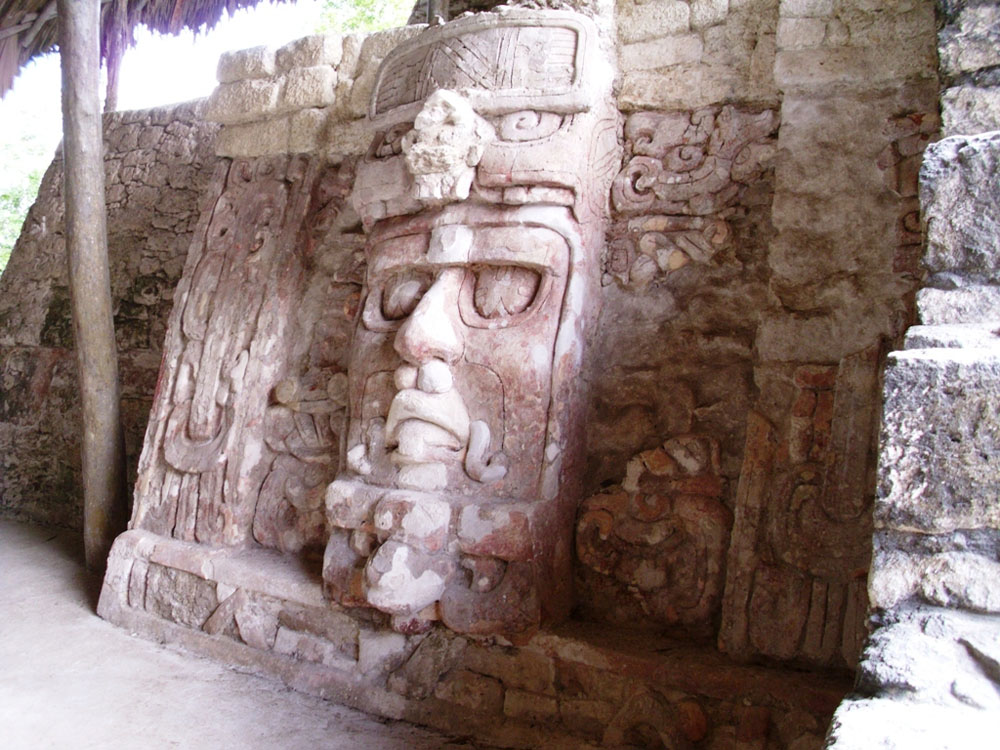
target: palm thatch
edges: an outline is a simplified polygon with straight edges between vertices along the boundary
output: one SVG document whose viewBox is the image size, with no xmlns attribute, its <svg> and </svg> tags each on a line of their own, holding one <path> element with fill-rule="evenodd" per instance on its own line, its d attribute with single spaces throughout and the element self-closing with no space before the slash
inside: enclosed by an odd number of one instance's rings
<svg viewBox="0 0 1000 750">
<path fill-rule="evenodd" d="M 135 26 L 141 24 L 156 32 L 175 34 L 184 29 L 212 28 L 218 23 L 224 11 L 232 13 L 241 8 L 257 5 L 261 0 L 101 0 L 101 56 L 107 65 L 110 78 L 117 78 L 117 70 L 122 54 L 134 41 L 133 33 Z M 54 50 L 57 42 L 56 0 L 0 0 L 0 99 L 9 90 L 22 66 L 36 56 Z M 270 0 L 275 3 L 289 0 Z M 109 91 L 113 88 L 109 80 Z"/>
</svg>

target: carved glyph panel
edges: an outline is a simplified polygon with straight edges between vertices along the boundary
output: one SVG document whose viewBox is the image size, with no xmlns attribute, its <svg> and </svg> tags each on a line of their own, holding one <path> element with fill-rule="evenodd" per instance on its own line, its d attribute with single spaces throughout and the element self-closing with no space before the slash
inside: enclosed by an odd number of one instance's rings
<svg viewBox="0 0 1000 750">
<path fill-rule="evenodd" d="M 666 441 L 662 447 L 640 453 L 629 462 L 622 484 L 590 497 L 582 503 L 577 520 L 576 551 L 585 568 L 582 579 L 591 608 L 604 610 L 590 615 L 613 620 L 627 618 L 630 625 L 649 627 L 702 637 L 713 635 L 721 601 L 732 515 L 722 501 L 725 480 L 720 476 L 718 444 L 709 437 L 681 434 Z"/>
<path fill-rule="evenodd" d="M 744 193 L 773 168 L 779 115 L 772 110 L 752 111 L 727 105 L 688 112 L 640 112 L 630 115 L 625 126 L 626 164 L 616 177 L 612 189 L 612 202 L 616 215 L 605 260 L 605 284 L 613 279 L 623 286 L 641 288 L 656 279 L 662 279 L 692 263 L 708 266 L 719 252 L 732 245 L 732 221 L 742 215 Z"/>
<path fill-rule="evenodd" d="M 869 395 L 875 392 L 880 350 L 878 345 L 843 359 L 838 366 L 802 365 L 792 371 L 793 394 L 784 425 L 774 426 L 761 414 L 751 411 L 745 460 L 737 500 L 737 520 L 734 526 L 720 645 L 735 656 L 763 655 L 780 659 L 854 667 L 864 635 L 864 620 L 867 607 L 866 580 L 871 550 L 871 504 L 873 500 L 877 414 Z"/>
<path fill-rule="evenodd" d="M 357 285 L 337 273 L 357 249 L 358 241 L 342 233 L 344 221 L 357 222 L 345 202 L 354 174 L 350 166 L 328 167 L 300 156 L 227 163 L 219 169 L 178 289 L 137 485 L 133 526 L 176 538 L 211 544 L 244 544 L 253 541 L 287 550 L 323 546 L 327 534 L 322 494 L 334 472 L 346 393 L 343 354 L 329 348 L 338 327 L 348 330 L 356 304 Z"/>
</svg>

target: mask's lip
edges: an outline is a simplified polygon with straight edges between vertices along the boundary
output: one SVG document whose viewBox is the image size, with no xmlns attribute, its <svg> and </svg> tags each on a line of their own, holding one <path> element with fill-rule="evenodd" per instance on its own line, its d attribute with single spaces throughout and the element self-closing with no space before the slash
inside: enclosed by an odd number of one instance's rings
<svg viewBox="0 0 1000 750">
<path fill-rule="evenodd" d="M 455 389 L 440 394 L 424 392 L 418 389 L 404 389 L 396 393 L 392 400 L 386 422 L 385 430 L 387 445 L 395 442 L 398 430 L 405 423 L 414 420 L 430 424 L 443 430 L 455 437 L 462 448 L 467 444 L 469 437 L 469 415 L 461 396 Z"/>
</svg>

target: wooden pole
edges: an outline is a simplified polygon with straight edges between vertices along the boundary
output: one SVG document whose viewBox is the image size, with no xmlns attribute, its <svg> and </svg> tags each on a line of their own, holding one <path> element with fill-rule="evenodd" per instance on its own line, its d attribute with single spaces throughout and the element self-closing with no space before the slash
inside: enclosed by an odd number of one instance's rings
<svg viewBox="0 0 1000 750">
<path fill-rule="evenodd" d="M 102 128 L 99 88 L 99 22 L 100 0 L 57 0 L 62 79 L 65 220 L 71 303 L 79 373 L 83 423 L 84 548 L 87 567 L 95 571 L 104 567 L 114 536 L 125 526 L 124 455 L 120 421 L 117 355 L 113 323 L 107 248 Z"/>
</svg>

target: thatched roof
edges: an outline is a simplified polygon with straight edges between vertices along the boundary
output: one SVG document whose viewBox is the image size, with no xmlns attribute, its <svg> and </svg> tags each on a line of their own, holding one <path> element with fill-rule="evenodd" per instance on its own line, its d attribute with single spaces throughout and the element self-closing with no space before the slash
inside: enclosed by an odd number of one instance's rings
<svg viewBox="0 0 1000 750">
<path fill-rule="evenodd" d="M 204 25 L 211 29 L 219 21 L 224 10 L 231 13 L 241 8 L 257 5 L 261 0 L 101 0 L 101 38 L 102 58 L 108 65 L 109 71 L 117 71 L 117 64 L 124 50 L 134 42 L 132 29 L 140 23 L 154 31 L 175 34 L 186 28 L 196 30 Z M 54 50 L 57 43 L 56 0 L 0 0 L 0 98 L 8 91 L 21 67 L 35 56 Z"/>
</svg>

